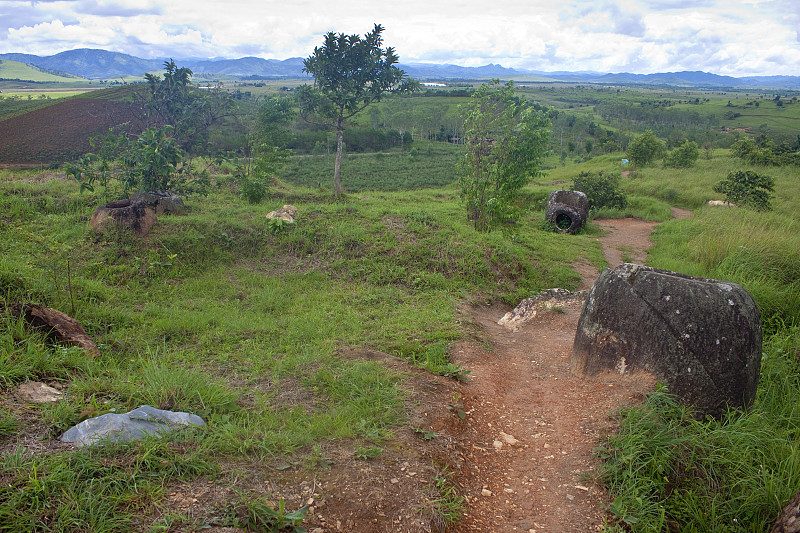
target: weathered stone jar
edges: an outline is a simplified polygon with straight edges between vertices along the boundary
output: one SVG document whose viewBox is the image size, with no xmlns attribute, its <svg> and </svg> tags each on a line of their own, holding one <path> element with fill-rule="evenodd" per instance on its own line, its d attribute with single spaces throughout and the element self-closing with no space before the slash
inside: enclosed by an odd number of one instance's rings
<svg viewBox="0 0 800 533">
<path fill-rule="evenodd" d="M 545 217 L 556 229 L 559 232 L 573 234 L 586 224 L 588 220 L 589 210 L 588 198 L 583 192 L 575 191 L 560 190 L 551 192 L 548 199 Z"/>
<path fill-rule="evenodd" d="M 570 363 L 575 374 L 589 377 L 608 372 L 633 375 L 640 371 L 652 374 L 685 402 L 694 405 L 699 413 L 720 416 L 728 407 L 739 408 L 750 406 L 754 399 L 759 376 L 762 353 L 762 337 L 760 313 L 752 297 L 740 285 L 717 280 L 692 277 L 664 270 L 626 263 L 612 270 L 606 268 L 589 293 L 578 324 Z"/>
</svg>

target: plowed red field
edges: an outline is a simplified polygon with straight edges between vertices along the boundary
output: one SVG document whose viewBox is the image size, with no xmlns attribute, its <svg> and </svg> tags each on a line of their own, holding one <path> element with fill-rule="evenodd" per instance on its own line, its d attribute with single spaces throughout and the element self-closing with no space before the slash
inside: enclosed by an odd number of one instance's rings
<svg viewBox="0 0 800 533">
<path fill-rule="evenodd" d="M 134 124 L 138 123 L 138 114 L 135 106 L 129 102 L 105 100 L 90 98 L 76 98 L 67 100 L 15 117 L 0 122 L 0 164 L 37 163 L 58 163 L 75 160 L 81 155 L 91 150 L 89 139 L 95 135 L 105 133 L 110 127 L 129 122 Z"/>
</svg>

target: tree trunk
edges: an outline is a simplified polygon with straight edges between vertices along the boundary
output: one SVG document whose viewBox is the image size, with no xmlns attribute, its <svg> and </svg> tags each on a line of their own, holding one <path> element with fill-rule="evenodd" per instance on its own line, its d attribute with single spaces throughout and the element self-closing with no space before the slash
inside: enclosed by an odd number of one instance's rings
<svg viewBox="0 0 800 533">
<path fill-rule="evenodd" d="M 337 149 L 335 161 L 334 180 L 334 194 L 337 198 L 342 194 L 341 177 L 341 168 L 343 145 L 343 119 L 340 117 L 337 122 Z"/>
</svg>

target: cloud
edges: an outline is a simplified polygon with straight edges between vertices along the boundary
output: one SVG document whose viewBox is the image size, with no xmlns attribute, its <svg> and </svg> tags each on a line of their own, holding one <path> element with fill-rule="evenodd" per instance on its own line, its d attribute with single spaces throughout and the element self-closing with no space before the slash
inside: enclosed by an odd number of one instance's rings
<svg viewBox="0 0 800 533">
<path fill-rule="evenodd" d="M 143 15 L 163 15 L 163 9 L 157 5 L 149 5 L 141 8 L 141 2 L 136 5 L 127 6 L 114 2 L 103 2 L 95 0 L 82 0 L 75 3 L 74 11 L 78 14 L 82 14 L 103 17 L 135 17 Z"/>
<path fill-rule="evenodd" d="M 233 57 L 252 56 L 280 59 L 308 56 L 327 31 L 364 34 L 377 22 L 385 25 L 385 44 L 396 49 L 403 63 L 417 60 L 477 66 L 495 62 L 508 67 L 561 70 L 629 71 L 644 73 L 672 70 L 707 70 L 734 75 L 800 70 L 800 3 L 796 0 L 752 0 L 743 2 L 715 0 L 569 0 L 560 4 L 542 0 L 462 0 L 454 10 L 452 4 L 408 0 L 401 6 L 362 0 L 348 0 L 346 10 L 338 0 L 296 0 L 291 2 L 227 0 L 224 5 L 212 0 L 119 0 L 0 1 L 0 52 L 22 52 L 49 55 L 68 49 L 86 47 L 125 52 L 142 57 Z"/>
</svg>

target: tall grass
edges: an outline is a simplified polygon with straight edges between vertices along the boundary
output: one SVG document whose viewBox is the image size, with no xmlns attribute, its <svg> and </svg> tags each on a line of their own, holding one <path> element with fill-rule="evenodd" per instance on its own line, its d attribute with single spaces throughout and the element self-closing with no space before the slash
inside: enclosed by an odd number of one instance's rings
<svg viewBox="0 0 800 533">
<path fill-rule="evenodd" d="M 800 484 L 800 366 L 797 355 L 800 344 L 800 238 L 798 232 L 799 219 L 793 201 L 800 188 L 793 168 L 756 169 L 776 177 L 776 195 L 771 212 L 706 207 L 707 200 L 718 198 L 711 188 L 731 171 L 745 166 L 740 161 L 725 157 L 718 150 L 712 160 L 700 160 L 696 168 L 680 171 L 646 167 L 625 181 L 630 193 L 651 196 L 694 210 L 692 217 L 659 225 L 653 236 L 655 244 L 647 256 L 650 265 L 692 275 L 720 279 L 741 284 L 755 299 L 760 309 L 765 333 L 764 355 L 755 405 L 745 412 L 731 412 L 720 420 L 698 420 L 664 390 L 654 393 L 644 405 L 620 413 L 620 431 L 598 450 L 605 462 L 601 476 L 615 497 L 610 510 L 616 518 L 615 530 L 646 531 L 767 531 L 785 503 L 795 494 Z"/>
<path fill-rule="evenodd" d="M 742 209 L 716 208 L 704 208 L 697 211 L 692 219 L 679 221 L 657 228 L 654 237 L 656 244 L 650 251 L 649 260 L 652 265 L 695 275 L 735 282 L 743 286 L 755 299 L 770 331 L 774 322 L 780 327 L 781 323 L 797 323 L 800 318 L 800 240 L 798 232 L 800 222 L 776 211 L 765 213 Z"/>
<path fill-rule="evenodd" d="M 765 347 L 761 381 L 755 403 L 747 412 L 732 411 L 721 420 L 699 420 L 663 390 L 652 394 L 644 404 L 622 412 L 620 432 L 610 438 L 598 451 L 605 461 L 600 478 L 608 484 L 614 498 L 610 510 L 630 531 L 706 531 L 710 532 L 767 531 L 785 503 L 794 495 L 800 483 L 800 370 L 796 351 L 800 343 L 800 329 L 794 328 L 772 336 Z"/>
</svg>

